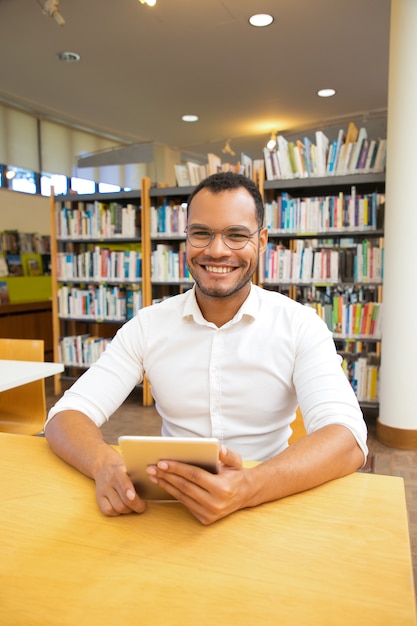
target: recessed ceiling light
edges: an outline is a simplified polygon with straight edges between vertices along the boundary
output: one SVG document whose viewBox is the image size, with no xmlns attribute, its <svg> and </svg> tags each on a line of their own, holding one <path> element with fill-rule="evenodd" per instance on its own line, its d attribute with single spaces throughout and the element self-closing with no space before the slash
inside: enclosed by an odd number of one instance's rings
<svg viewBox="0 0 417 626">
<path fill-rule="evenodd" d="M 187 115 L 183 115 L 181 119 L 185 122 L 195 122 L 199 119 L 197 115 L 189 114 L 185 114 Z"/>
<path fill-rule="evenodd" d="M 57 58 L 61 61 L 69 63 L 78 62 L 80 59 L 80 55 L 74 52 L 67 51 L 57 52 Z"/>
<path fill-rule="evenodd" d="M 259 27 L 264 27 L 270 25 L 274 20 L 274 19 L 271 15 L 267 14 L 255 14 L 249 18 L 249 22 L 252 26 Z"/>
<path fill-rule="evenodd" d="M 317 95 L 324 98 L 331 97 L 335 95 L 336 94 L 336 90 L 329 88 L 325 88 L 327 89 L 322 89 L 317 92 Z"/>
</svg>

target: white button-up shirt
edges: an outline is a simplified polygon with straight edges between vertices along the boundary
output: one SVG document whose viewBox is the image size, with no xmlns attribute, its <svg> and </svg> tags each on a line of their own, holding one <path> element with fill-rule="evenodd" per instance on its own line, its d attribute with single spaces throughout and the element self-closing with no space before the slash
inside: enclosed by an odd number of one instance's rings
<svg viewBox="0 0 417 626">
<path fill-rule="evenodd" d="M 341 359 L 336 351 L 331 333 L 313 309 L 302 305 L 285 296 L 252 285 L 250 294 L 233 319 L 220 328 L 204 319 L 196 301 L 194 289 L 143 309 L 120 329 L 103 355 L 64 395 L 49 412 L 48 420 L 62 410 L 79 410 L 100 426 L 116 411 L 135 386 L 142 381 L 145 373 L 151 386 L 156 408 L 162 418 L 162 434 L 166 436 L 191 436 L 216 437 L 230 449 L 240 453 L 244 459 L 263 461 L 275 455 L 287 447 L 296 408 L 299 404 L 308 433 L 330 424 L 341 424 L 351 430 L 366 457 L 366 426 L 355 395 L 341 367 Z"/>
</svg>

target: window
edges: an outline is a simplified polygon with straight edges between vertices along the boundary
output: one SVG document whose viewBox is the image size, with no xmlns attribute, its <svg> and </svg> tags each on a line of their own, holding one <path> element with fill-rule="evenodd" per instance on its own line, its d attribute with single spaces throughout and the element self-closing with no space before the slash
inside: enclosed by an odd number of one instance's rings
<svg viewBox="0 0 417 626">
<path fill-rule="evenodd" d="M 8 188 L 13 190 L 32 194 L 36 194 L 38 192 L 37 188 L 36 175 L 33 171 L 15 167 L 7 166 L 5 174 Z"/>
<path fill-rule="evenodd" d="M 42 173 L 40 180 L 40 189 L 41 195 L 51 197 L 51 188 L 54 187 L 54 195 L 63 195 L 68 193 L 68 178 L 64 175 L 51 174 L 47 173 Z"/>
<path fill-rule="evenodd" d="M 96 183 L 93 181 L 75 177 L 71 177 L 71 190 L 81 194 L 92 194 L 96 192 Z"/>
<path fill-rule="evenodd" d="M 108 192 L 110 193 L 119 192 L 121 191 L 121 187 L 113 184 L 105 183 L 99 183 L 98 186 L 98 190 L 100 193 L 104 193 Z"/>
</svg>

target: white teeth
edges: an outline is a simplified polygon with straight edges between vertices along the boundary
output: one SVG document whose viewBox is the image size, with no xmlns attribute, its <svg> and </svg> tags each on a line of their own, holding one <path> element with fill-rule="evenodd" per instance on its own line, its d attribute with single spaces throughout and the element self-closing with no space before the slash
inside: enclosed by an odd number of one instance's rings
<svg viewBox="0 0 417 626">
<path fill-rule="evenodd" d="M 210 272 L 217 273 L 223 273 L 223 274 L 231 272 L 233 268 L 229 267 L 206 266 L 205 266 L 205 269 Z"/>
</svg>

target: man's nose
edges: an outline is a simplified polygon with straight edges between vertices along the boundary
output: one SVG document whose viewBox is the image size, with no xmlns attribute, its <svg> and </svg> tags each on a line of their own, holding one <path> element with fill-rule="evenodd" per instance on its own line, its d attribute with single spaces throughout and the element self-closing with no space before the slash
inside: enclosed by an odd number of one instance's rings
<svg viewBox="0 0 417 626">
<path fill-rule="evenodd" d="M 219 254 L 224 255 L 225 251 L 230 253 L 230 247 L 229 249 L 224 240 L 221 232 L 216 232 L 218 233 L 213 233 L 213 238 L 209 244 L 207 245 L 207 249 L 210 249 L 210 254 Z"/>
</svg>

